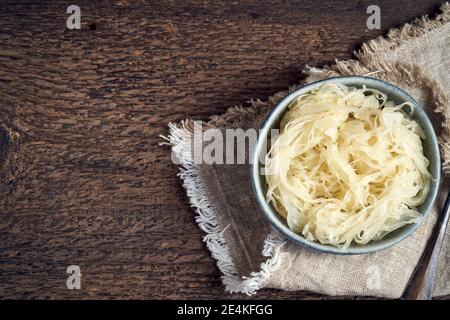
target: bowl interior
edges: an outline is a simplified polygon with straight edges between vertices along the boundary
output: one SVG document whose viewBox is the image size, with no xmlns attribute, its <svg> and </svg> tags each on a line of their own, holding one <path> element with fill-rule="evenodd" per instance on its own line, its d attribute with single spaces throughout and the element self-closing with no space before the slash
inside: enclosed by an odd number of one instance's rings
<svg viewBox="0 0 450 320">
<path fill-rule="evenodd" d="M 391 246 L 406 238 L 418 227 L 420 223 L 406 225 L 390 233 L 380 240 L 372 241 L 365 245 L 352 244 L 349 248 L 343 249 L 306 240 L 303 236 L 295 233 L 289 229 L 285 221 L 272 206 L 266 203 L 265 196 L 267 188 L 264 175 L 262 175 L 260 169 L 265 165 L 259 162 L 260 155 L 267 147 L 264 141 L 268 136 L 271 129 L 279 128 L 279 123 L 288 105 L 294 98 L 328 82 L 340 83 L 348 86 L 360 88 L 364 86 L 375 89 L 387 94 L 388 98 L 396 103 L 410 102 L 414 110 L 413 119 L 420 124 L 426 134 L 426 139 L 422 141 L 425 155 L 430 163 L 428 168 L 433 177 L 428 195 L 424 203 L 418 207 L 423 219 L 431 207 L 437 195 L 440 177 L 440 157 L 436 134 L 426 113 L 414 99 L 402 90 L 390 84 L 380 80 L 366 77 L 336 77 L 309 84 L 293 92 L 281 101 L 270 113 L 263 122 L 254 156 L 251 175 L 253 188 L 255 192 L 258 205 L 271 224 L 293 241 L 301 245 L 324 252 L 340 254 L 362 254 L 377 251 Z"/>
</svg>

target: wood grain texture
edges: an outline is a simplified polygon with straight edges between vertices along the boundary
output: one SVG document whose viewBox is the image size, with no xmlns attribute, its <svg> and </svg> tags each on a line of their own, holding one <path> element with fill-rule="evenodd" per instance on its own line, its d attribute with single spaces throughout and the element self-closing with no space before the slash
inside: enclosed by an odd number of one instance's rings
<svg viewBox="0 0 450 320">
<path fill-rule="evenodd" d="M 435 12 L 443 1 L 232 1 L 226 2 L 178 1 L 29 1 L 1 1 L 0 10 L 0 298 L 81 298 L 111 299 L 248 298 L 244 295 L 224 293 L 219 273 L 202 240 L 202 235 L 194 220 L 194 213 L 177 176 L 177 167 L 171 163 L 169 149 L 158 146 L 158 134 L 167 134 L 167 123 L 189 117 L 203 119 L 253 98 L 265 99 L 276 92 L 298 82 L 304 65 L 321 65 L 349 57 L 358 45 L 422 14 Z M 82 30 L 66 30 L 66 7 L 71 4 L 80 5 L 82 17 Z M 262 290 L 255 298 L 326 298 L 312 293 Z M 66 289 L 66 268 L 70 265 L 80 265 L 82 273 L 82 290 Z M 368 30 L 366 9 L 369 4 L 378 4 L 382 11 L 382 30 Z"/>
</svg>

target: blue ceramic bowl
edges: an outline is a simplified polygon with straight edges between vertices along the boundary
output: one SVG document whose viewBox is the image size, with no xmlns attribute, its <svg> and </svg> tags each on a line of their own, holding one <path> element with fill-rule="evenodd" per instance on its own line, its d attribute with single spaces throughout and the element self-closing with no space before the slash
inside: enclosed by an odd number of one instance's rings
<svg viewBox="0 0 450 320">
<path fill-rule="evenodd" d="M 257 145 L 252 159 L 251 174 L 252 184 L 257 202 L 263 214 L 272 225 L 288 238 L 296 243 L 308 248 L 314 249 L 325 253 L 344 254 L 350 255 L 370 253 L 387 248 L 402 241 L 414 232 L 429 211 L 437 195 L 441 171 L 440 154 L 436 135 L 432 125 L 426 113 L 414 99 L 402 90 L 391 84 L 377 79 L 366 77 L 335 77 L 305 85 L 287 96 L 270 112 L 262 124 Z M 372 241 L 365 245 L 353 244 L 345 250 L 332 246 L 306 240 L 303 236 L 291 231 L 284 220 L 271 205 L 266 203 L 265 196 L 267 187 L 264 175 L 260 174 L 260 169 L 264 166 L 259 162 L 260 156 L 266 147 L 264 143 L 271 129 L 278 128 L 281 119 L 291 101 L 301 95 L 327 82 L 341 83 L 347 86 L 360 88 L 364 85 L 369 88 L 375 89 L 387 94 L 388 98 L 398 104 L 405 102 L 410 102 L 414 111 L 413 119 L 420 124 L 426 135 L 426 139 L 422 141 L 425 155 L 430 162 L 429 170 L 433 177 L 429 193 L 424 203 L 418 208 L 423 218 L 419 223 L 407 225 L 390 233 L 380 240 Z"/>
</svg>

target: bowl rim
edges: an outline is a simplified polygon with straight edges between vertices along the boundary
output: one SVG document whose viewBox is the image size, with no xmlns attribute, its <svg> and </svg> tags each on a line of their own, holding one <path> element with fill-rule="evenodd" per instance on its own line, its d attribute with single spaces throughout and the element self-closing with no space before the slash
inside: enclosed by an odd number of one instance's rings
<svg viewBox="0 0 450 320">
<path fill-rule="evenodd" d="M 260 123 L 260 129 L 256 146 L 253 152 L 252 161 L 250 167 L 251 185 L 259 208 L 268 222 L 290 240 L 297 244 L 309 249 L 313 249 L 320 252 L 341 255 L 357 255 L 370 253 L 386 249 L 395 245 L 412 235 L 422 223 L 429 213 L 436 199 L 441 179 L 441 161 L 438 140 L 433 126 L 426 112 L 416 100 L 403 90 L 388 82 L 376 78 L 361 76 L 337 76 L 312 82 L 299 87 L 287 95 L 280 101 L 276 105 L 266 116 Z M 281 222 L 277 212 L 267 203 L 261 185 L 262 175 L 258 174 L 262 164 L 259 161 L 261 150 L 265 145 L 260 137 L 267 137 L 269 130 L 273 128 L 272 123 L 276 121 L 280 113 L 284 114 L 285 110 L 293 99 L 299 95 L 308 92 L 324 83 L 333 81 L 344 82 L 358 82 L 370 88 L 369 82 L 375 82 L 383 86 L 388 87 L 387 91 L 395 92 L 406 101 L 410 102 L 415 112 L 420 113 L 427 128 L 426 135 L 432 145 L 432 153 L 434 157 L 436 165 L 436 172 L 432 173 L 434 182 L 434 188 L 430 187 L 429 193 L 426 198 L 429 198 L 428 205 L 422 212 L 422 217 L 419 222 L 402 227 L 410 227 L 405 233 L 385 241 L 382 240 L 375 245 L 370 246 L 362 245 L 354 245 L 344 249 L 321 243 L 307 240 L 301 235 L 294 232 Z"/>
</svg>

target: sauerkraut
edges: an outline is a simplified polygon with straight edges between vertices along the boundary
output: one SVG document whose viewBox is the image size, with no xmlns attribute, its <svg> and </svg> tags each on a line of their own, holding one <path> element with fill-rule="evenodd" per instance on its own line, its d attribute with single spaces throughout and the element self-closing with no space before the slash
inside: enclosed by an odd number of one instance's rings
<svg viewBox="0 0 450 320">
<path fill-rule="evenodd" d="M 280 123 L 280 134 L 272 142 L 265 160 L 267 190 L 266 199 L 287 222 L 289 228 L 309 240 L 344 248 L 348 247 L 352 242 L 363 245 L 372 240 L 381 239 L 387 234 L 407 224 L 416 223 L 422 218 L 417 208 L 425 199 L 429 190 L 431 177 L 428 168 L 429 160 L 424 156 L 422 142 L 425 136 L 419 124 L 410 118 L 412 109 L 408 103 L 396 105 L 382 92 L 368 88 L 355 88 L 335 83 L 326 83 L 291 102 Z"/>
</svg>

